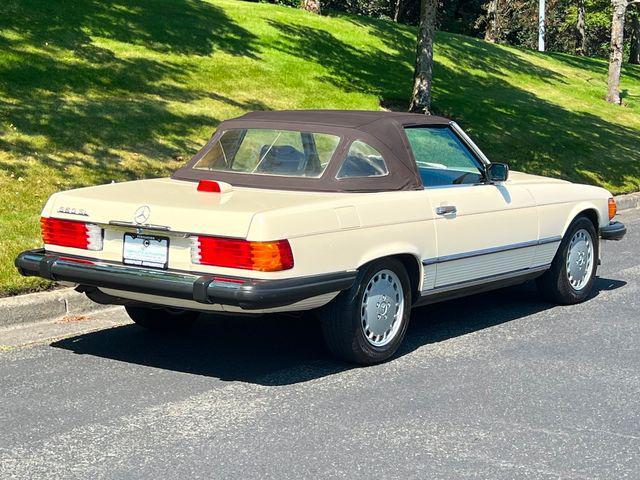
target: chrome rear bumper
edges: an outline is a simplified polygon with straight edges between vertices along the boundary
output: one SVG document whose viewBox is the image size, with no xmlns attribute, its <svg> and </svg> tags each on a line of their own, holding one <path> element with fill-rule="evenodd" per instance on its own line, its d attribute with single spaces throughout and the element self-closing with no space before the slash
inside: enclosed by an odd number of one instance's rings
<svg viewBox="0 0 640 480">
<path fill-rule="evenodd" d="M 290 279 L 264 280 L 246 278 L 195 274 L 193 273 L 137 267 L 47 252 L 43 249 L 24 251 L 14 261 L 19 272 L 25 276 L 38 276 L 50 280 L 71 282 L 83 286 L 113 289 L 194 301 L 205 304 L 218 304 L 238 306 L 246 310 L 283 307 L 309 298 L 350 288 L 356 277 L 355 271 L 324 274 Z"/>
</svg>

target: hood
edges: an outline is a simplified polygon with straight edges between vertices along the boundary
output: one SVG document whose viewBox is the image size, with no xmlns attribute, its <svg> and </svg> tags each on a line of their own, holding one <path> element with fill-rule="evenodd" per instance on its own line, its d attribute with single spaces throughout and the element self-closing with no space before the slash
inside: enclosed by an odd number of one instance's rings
<svg viewBox="0 0 640 480">
<path fill-rule="evenodd" d="M 567 181 L 559 179 L 552 178 L 544 176 L 535 175 L 511 170 L 509 173 L 509 177 L 508 182 L 511 184 L 539 184 L 544 183 L 548 184 L 567 183 L 572 183 Z"/>
</svg>

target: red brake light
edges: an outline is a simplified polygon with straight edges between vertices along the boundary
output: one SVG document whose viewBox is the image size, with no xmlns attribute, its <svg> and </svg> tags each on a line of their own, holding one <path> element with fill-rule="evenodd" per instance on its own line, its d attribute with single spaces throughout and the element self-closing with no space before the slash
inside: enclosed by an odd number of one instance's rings
<svg viewBox="0 0 640 480">
<path fill-rule="evenodd" d="M 191 255 L 193 263 L 199 264 L 241 269 L 263 271 L 279 271 L 293 268 L 294 263 L 290 243 L 286 240 L 266 242 L 256 242 L 237 239 L 203 236 L 192 237 Z"/>
<path fill-rule="evenodd" d="M 221 188 L 218 182 L 210 180 L 201 180 L 198 184 L 197 191 L 206 192 L 219 193 L 221 192 Z"/>
<path fill-rule="evenodd" d="M 99 226 L 82 222 L 42 217 L 40 221 L 43 241 L 45 244 L 62 246 L 90 250 L 102 250 L 103 243 L 102 230 Z"/>
</svg>

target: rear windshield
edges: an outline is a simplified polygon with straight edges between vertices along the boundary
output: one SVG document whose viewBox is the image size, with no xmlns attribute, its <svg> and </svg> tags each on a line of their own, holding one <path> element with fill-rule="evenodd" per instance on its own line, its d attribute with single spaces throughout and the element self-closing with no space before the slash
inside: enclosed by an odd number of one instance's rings
<svg viewBox="0 0 640 480">
<path fill-rule="evenodd" d="M 340 140 L 339 136 L 321 133 L 268 129 L 230 129 L 223 132 L 219 138 L 193 167 L 198 170 L 221 171 L 255 174 L 320 178 L 332 157 Z"/>
</svg>

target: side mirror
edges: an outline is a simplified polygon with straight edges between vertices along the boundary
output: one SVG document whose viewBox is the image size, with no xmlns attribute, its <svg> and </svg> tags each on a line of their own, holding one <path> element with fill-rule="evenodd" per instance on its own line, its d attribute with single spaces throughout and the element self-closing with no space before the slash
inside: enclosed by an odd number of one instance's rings
<svg viewBox="0 0 640 480">
<path fill-rule="evenodd" d="M 509 175 L 509 168 L 507 164 L 501 163 L 490 163 L 486 168 L 486 177 L 489 182 L 503 182 L 507 180 Z"/>
</svg>

